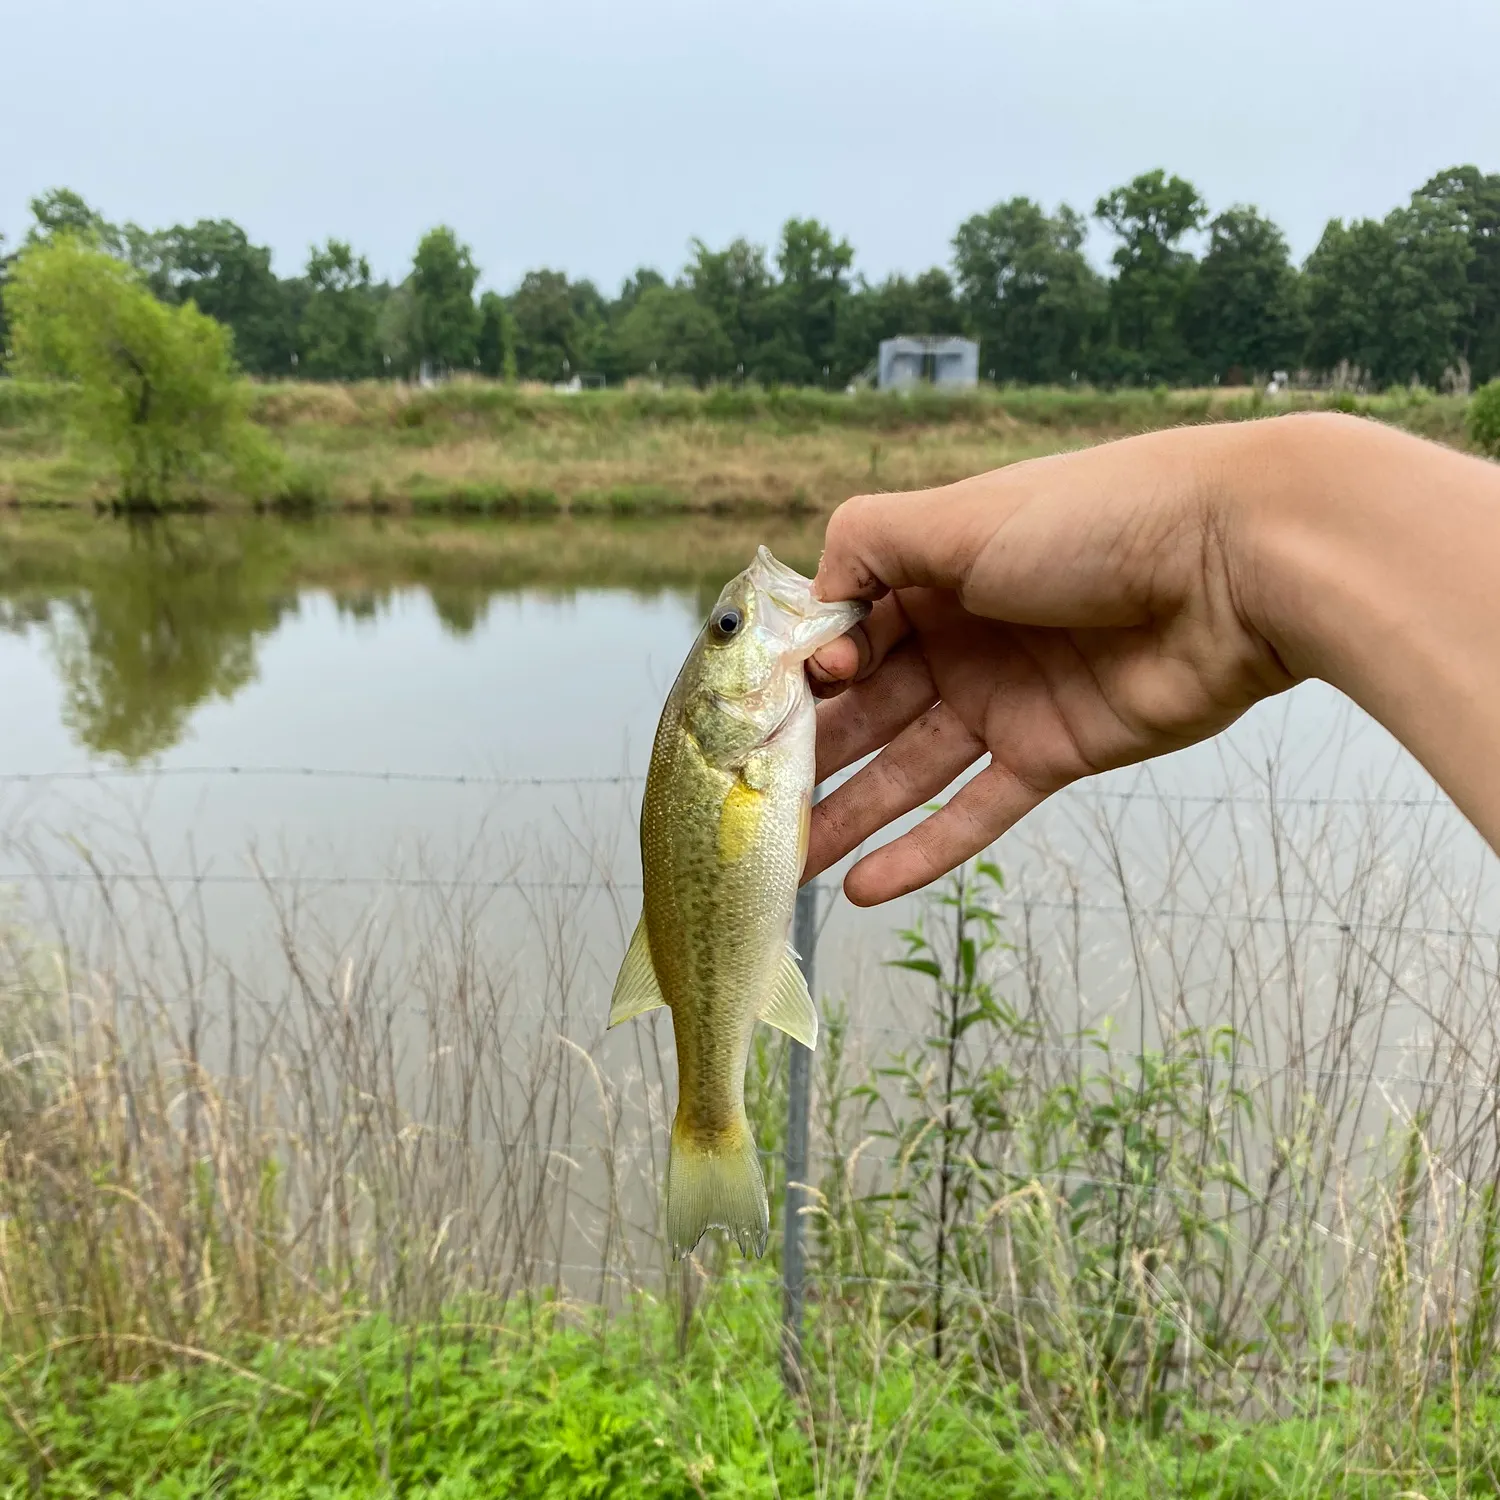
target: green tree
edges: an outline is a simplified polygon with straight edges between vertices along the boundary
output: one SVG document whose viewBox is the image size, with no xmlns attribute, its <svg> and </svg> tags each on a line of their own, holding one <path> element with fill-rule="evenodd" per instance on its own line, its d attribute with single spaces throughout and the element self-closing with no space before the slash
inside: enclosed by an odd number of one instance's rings
<svg viewBox="0 0 1500 1500">
<path fill-rule="evenodd" d="M 668 284 L 667 280 L 659 271 L 649 267 L 639 267 L 633 275 L 626 278 L 612 310 L 615 316 L 622 317 L 631 310 L 645 293 L 657 288 L 665 288 Z"/>
<path fill-rule="evenodd" d="M 838 321 L 848 296 L 854 251 L 847 241 L 836 239 L 828 228 L 815 219 L 792 219 L 784 225 L 776 259 L 781 278 L 771 300 L 771 335 L 755 354 L 755 373 L 768 380 L 794 384 L 821 384 L 826 369 L 829 380 L 843 383 L 836 369 Z"/>
<path fill-rule="evenodd" d="M 962 223 L 954 238 L 954 263 L 967 324 L 981 344 L 981 368 L 1000 382 L 1060 383 L 1087 371 L 1106 303 L 1105 284 L 1083 256 L 1084 218 L 1064 204 L 1051 216 L 1029 198 L 1016 197 Z"/>
<path fill-rule="evenodd" d="M 645 291 L 621 320 L 616 337 L 617 348 L 630 374 L 652 371 L 664 377 L 684 376 L 700 387 L 730 372 L 734 347 L 713 314 L 687 287 L 654 286 Z"/>
<path fill-rule="evenodd" d="M 591 322 L 583 337 L 581 355 L 589 370 L 600 375 L 608 382 L 617 382 L 637 372 L 632 356 L 622 342 L 622 329 L 625 321 L 647 291 L 668 286 L 666 278 L 653 268 L 641 267 L 622 283 L 619 295 L 610 302 L 600 298 L 591 315 Z"/>
<path fill-rule="evenodd" d="M 1234 206 L 1219 215 L 1210 223 L 1210 245 L 1197 274 L 1193 323 L 1195 350 L 1206 371 L 1220 380 L 1237 370 L 1245 377 L 1299 365 L 1306 342 L 1307 330 L 1301 278 L 1290 260 L 1287 244 L 1279 228 L 1252 207 Z"/>
<path fill-rule="evenodd" d="M 347 243 L 331 239 L 310 252 L 306 274 L 308 294 L 301 316 L 299 372 L 313 379 L 354 380 L 367 378 L 376 373 L 376 307 L 367 258 L 355 255 Z"/>
<path fill-rule="evenodd" d="M 1183 237 L 1201 226 L 1206 208 L 1193 185 L 1157 168 L 1099 198 L 1095 214 L 1122 240 L 1112 257 L 1117 273 L 1108 290 L 1113 349 L 1108 363 L 1120 377 L 1133 381 L 1183 383 L 1195 374 L 1187 336 L 1197 262 L 1180 246 Z"/>
<path fill-rule="evenodd" d="M 6 309 L 6 284 L 9 278 L 12 259 L 4 253 L 5 237 L 0 234 L 0 369 L 3 369 L 9 355 L 9 327 Z"/>
<path fill-rule="evenodd" d="M 111 223 L 72 189 L 54 188 L 28 201 L 33 220 L 22 242 L 22 247 L 50 243 L 55 237 L 66 236 L 113 255 L 126 253 L 128 243 L 150 239 L 131 225 L 123 229 Z M 5 284 L 16 256 L 0 254 L 0 365 L 8 358 L 9 336 L 4 301 Z M 0 250 L 4 250 L 4 236 L 0 234 Z"/>
<path fill-rule="evenodd" d="M 721 251 L 712 251 L 700 240 L 693 241 L 693 256 L 684 275 L 695 296 L 710 310 L 730 340 L 735 374 L 755 378 L 759 353 L 769 336 L 771 312 L 770 304 L 774 283 L 763 248 L 739 237 Z"/>
<path fill-rule="evenodd" d="M 516 373 L 514 343 L 510 317 L 504 297 L 493 291 L 486 291 L 479 299 L 479 326 L 476 344 L 479 370 L 486 375 L 495 378 L 514 379 Z"/>
<path fill-rule="evenodd" d="M 510 300 L 510 313 L 515 334 L 516 366 L 521 379 L 556 382 L 579 368 L 580 321 L 566 274 L 545 269 L 528 272 Z"/>
<path fill-rule="evenodd" d="M 419 337 L 418 356 L 440 371 L 472 368 L 477 354 L 479 315 L 473 297 L 479 274 L 468 247 L 462 244 L 451 229 L 441 225 L 424 236 L 415 253 L 411 281 Z"/>
<path fill-rule="evenodd" d="M 1455 203 L 1414 194 L 1408 206 L 1392 211 L 1387 220 L 1395 252 L 1389 309 L 1390 381 L 1408 382 L 1415 379 L 1434 388 L 1463 355 L 1473 311 L 1473 292 L 1468 273 L 1474 257 L 1463 215 Z"/>
<path fill-rule="evenodd" d="M 1306 265 L 1309 325 L 1308 360 L 1317 369 L 1330 370 L 1346 361 L 1379 387 L 1416 380 L 1435 385 L 1459 356 L 1472 302 L 1468 271 L 1473 254 L 1465 228 L 1454 205 L 1416 195 L 1410 206 L 1392 211 L 1384 221 L 1330 222 Z"/>
<path fill-rule="evenodd" d="M 75 419 L 84 437 L 109 449 L 116 461 L 124 500 L 135 505 L 157 505 L 169 497 L 176 484 L 199 477 L 208 461 L 229 461 L 240 484 L 255 487 L 266 480 L 270 459 L 262 435 L 249 424 L 242 385 L 235 377 L 229 331 L 190 304 L 173 308 L 153 296 L 135 271 L 116 258 L 64 234 L 29 246 L 18 259 L 9 290 L 16 368 L 24 375 L 76 384 Z"/>
<path fill-rule="evenodd" d="M 377 352 L 386 373 L 399 378 L 413 378 L 418 371 L 421 362 L 419 318 L 415 296 L 409 281 L 386 290 L 384 295 L 377 294 L 376 330 L 375 335 Z"/>
<path fill-rule="evenodd" d="M 965 323 L 949 274 L 941 268 L 932 268 L 913 278 L 894 274 L 875 286 L 858 279 L 841 307 L 834 366 L 840 384 L 873 367 L 881 340 L 902 334 L 937 335 L 961 333 Z"/>
<path fill-rule="evenodd" d="M 1416 197 L 1451 209 L 1464 230 L 1471 254 L 1467 271 L 1470 300 L 1469 313 L 1458 333 L 1460 354 L 1469 362 L 1476 386 L 1500 375 L 1500 174 L 1485 174 L 1473 165 L 1452 167 L 1436 175 L 1420 188 Z"/>
<path fill-rule="evenodd" d="M 1368 218 L 1346 226 L 1341 219 L 1330 220 L 1304 268 L 1309 324 L 1307 358 L 1313 368 L 1327 372 L 1345 362 L 1362 374 L 1385 364 L 1384 336 L 1380 326 L 1379 298 L 1395 254 L 1386 225 Z"/>
<path fill-rule="evenodd" d="M 899 274 L 890 276 L 875 289 L 885 317 L 912 333 L 928 335 L 958 334 L 963 330 L 962 311 L 958 303 L 954 281 L 947 271 L 938 266 L 919 273 L 914 279 Z"/>
<path fill-rule="evenodd" d="M 70 237 L 115 255 L 123 254 L 126 236 L 122 230 L 108 221 L 76 192 L 65 188 L 53 188 L 29 201 L 34 221 L 27 234 L 26 244 L 46 243 L 58 235 Z"/>
<path fill-rule="evenodd" d="M 610 305 L 592 281 L 587 278 L 569 283 L 569 298 L 574 314 L 574 351 L 570 358 L 570 373 L 596 375 L 602 373 L 601 366 L 611 358 L 611 336 Z"/>
<path fill-rule="evenodd" d="M 303 285 L 298 282 L 281 282 L 272 270 L 270 249 L 252 244 L 242 227 L 229 220 L 201 220 L 190 226 L 178 225 L 150 237 L 135 230 L 132 259 L 142 268 L 153 291 L 166 302 L 181 303 L 190 300 L 204 313 L 233 330 L 235 356 L 243 368 L 258 375 L 290 375 L 294 370 Z"/>
</svg>

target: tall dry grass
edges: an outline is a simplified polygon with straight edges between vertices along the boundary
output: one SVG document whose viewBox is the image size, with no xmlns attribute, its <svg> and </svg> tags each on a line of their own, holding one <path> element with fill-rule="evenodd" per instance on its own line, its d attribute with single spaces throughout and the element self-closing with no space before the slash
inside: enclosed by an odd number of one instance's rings
<svg viewBox="0 0 1500 1500">
<path fill-rule="evenodd" d="M 1484 884 L 1447 877 L 1445 814 L 1293 807 L 1189 803 L 1079 804 L 1019 890 L 975 867 L 890 955 L 906 957 L 913 1009 L 887 1030 L 834 1004 L 818 1069 L 804 1410 L 829 1483 L 866 1485 L 935 1402 L 1019 1401 L 1035 1428 L 1076 1454 L 1120 1425 L 1168 1433 L 1207 1410 L 1256 1419 L 1343 1400 L 1355 1447 L 1417 1464 L 1433 1411 L 1455 1424 L 1494 1380 L 1500 1269 L 1500 963 Z M 273 953 L 253 976 L 213 952 L 195 895 L 147 878 L 124 887 L 101 868 L 89 899 L 47 945 L 12 932 L 6 953 L 0 1199 L 0 1390 L 23 1403 L 28 1369 L 66 1357 L 114 1378 L 192 1358 L 236 1359 L 264 1338 L 318 1340 L 372 1309 L 409 1328 L 672 1306 L 682 1341 L 721 1338 L 716 1298 L 749 1298 L 774 1345 L 775 1265 L 745 1266 L 712 1243 L 677 1269 L 663 1258 L 656 1211 L 671 1080 L 669 1034 L 657 1024 L 605 1045 L 600 984 L 581 962 L 583 912 L 570 882 L 533 882 L 505 896 L 455 878 L 403 896 L 402 932 L 374 917 L 325 922 L 303 888 L 265 880 Z M 776 1044 L 757 1050 L 750 1104 L 769 1147 L 785 1102 Z M 916 1395 L 893 1414 L 880 1392 L 920 1368 Z M 531 955 L 526 973 L 508 962 L 495 932 Z"/>
</svg>

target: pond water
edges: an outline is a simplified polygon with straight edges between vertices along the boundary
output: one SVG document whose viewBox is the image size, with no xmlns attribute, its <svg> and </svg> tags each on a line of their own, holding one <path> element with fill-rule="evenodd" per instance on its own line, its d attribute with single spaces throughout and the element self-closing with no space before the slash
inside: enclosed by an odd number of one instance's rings
<svg viewBox="0 0 1500 1500">
<path fill-rule="evenodd" d="M 0 869 L 29 925 L 60 929 L 96 970 L 117 965 L 122 924 L 153 956 L 133 968 L 166 993 L 163 912 L 190 912 L 207 959 L 175 984 L 199 993 L 211 972 L 246 984 L 281 961 L 279 902 L 322 935 L 328 964 L 378 930 L 397 949 L 424 941 L 423 899 L 484 901 L 480 935 L 509 967 L 521 1013 L 545 1017 L 557 983 L 554 931 L 566 925 L 569 981 L 582 1014 L 599 1018 L 639 902 L 635 815 L 659 707 L 710 600 L 762 539 L 795 565 L 811 570 L 820 538 L 813 523 L 718 521 L 472 526 L 355 522 L 300 528 L 272 522 L 193 522 L 130 530 L 113 522 L 45 519 L 5 525 L 0 654 L 7 732 L 0 739 L 0 795 L 6 849 Z M 1158 923 L 1265 921 L 1268 901 L 1337 930 L 1351 901 L 1367 909 L 1372 871 L 1388 883 L 1421 865 L 1426 924 L 1452 923 L 1456 903 L 1487 913 L 1493 863 L 1423 774 L 1378 727 L 1320 685 L 1255 710 L 1217 743 L 1071 791 L 1025 821 L 995 851 L 1028 921 L 1088 919 L 1090 1015 L 1138 1008 L 1140 945 L 1126 940 L 1134 906 Z M 826 884 L 817 973 L 825 993 L 847 997 L 860 1024 L 898 1034 L 913 1003 L 911 983 L 884 965 L 922 901 L 857 912 L 838 896 L 836 878 Z M 100 899 L 111 890 L 113 936 L 101 938 Z M 1402 920 L 1420 917 L 1408 895 Z"/>
<path fill-rule="evenodd" d="M 756 521 L 470 527 L 357 522 L 300 528 L 269 522 L 176 522 L 151 528 L 48 519 L 6 523 L 0 582 L 0 676 L 7 706 L 0 770 L 13 879 L 35 886 L 43 870 L 72 877 L 81 846 L 120 875 L 150 868 L 178 883 L 195 874 L 232 932 L 250 929 L 242 908 L 261 899 L 255 872 L 379 894 L 412 877 L 619 885 L 604 941 L 613 941 L 637 875 L 633 816 L 661 701 L 718 587 L 762 539 L 795 565 L 811 569 L 819 540 L 814 523 Z M 1147 865 L 1164 857 L 1160 812 L 1239 798 L 1234 815 L 1197 850 L 1198 884 L 1214 885 L 1214 855 L 1243 847 L 1244 810 L 1273 790 L 1299 807 L 1332 796 L 1335 808 L 1376 795 L 1387 827 L 1395 804 L 1435 797 L 1435 787 L 1381 730 L 1316 684 L 1253 712 L 1219 742 L 1070 793 L 1001 842 L 1000 862 L 1020 871 L 1042 846 L 1080 851 L 1076 812 L 1141 799 L 1153 817 L 1136 825 L 1126 856 Z M 852 984 L 851 952 L 886 952 L 897 912 L 854 913 L 838 901 L 824 983 Z"/>
</svg>

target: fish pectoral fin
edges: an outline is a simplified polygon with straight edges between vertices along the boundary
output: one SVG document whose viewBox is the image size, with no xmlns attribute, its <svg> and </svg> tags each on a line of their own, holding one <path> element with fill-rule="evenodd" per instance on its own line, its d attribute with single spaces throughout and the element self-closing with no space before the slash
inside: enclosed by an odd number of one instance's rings
<svg viewBox="0 0 1500 1500">
<path fill-rule="evenodd" d="M 612 995 L 608 1026 L 609 1028 L 666 1004 L 655 973 L 648 938 L 644 913 L 636 929 L 619 972 Z"/>
<path fill-rule="evenodd" d="M 759 1019 L 792 1037 L 811 1050 L 816 1049 L 819 1026 L 817 1014 L 805 978 L 789 946 L 784 954 L 771 995 L 760 1012 Z"/>
</svg>

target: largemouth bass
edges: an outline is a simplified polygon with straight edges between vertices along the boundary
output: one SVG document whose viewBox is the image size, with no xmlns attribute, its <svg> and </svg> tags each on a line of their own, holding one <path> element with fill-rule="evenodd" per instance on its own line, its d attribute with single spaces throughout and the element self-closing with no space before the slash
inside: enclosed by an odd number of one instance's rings
<svg viewBox="0 0 1500 1500">
<path fill-rule="evenodd" d="M 763 1253 L 770 1221 L 764 1180 L 744 1105 L 744 1076 L 755 1023 L 763 1020 L 813 1049 L 818 1031 L 817 1014 L 789 941 L 796 895 L 806 856 L 815 767 L 815 713 L 805 671 L 806 658 L 862 620 L 870 606 L 860 602 L 826 604 L 813 596 L 811 582 L 760 548 L 752 565 L 726 585 L 676 679 L 658 725 L 641 812 L 644 909 L 615 985 L 609 1021 L 612 1026 L 665 1004 L 671 1011 L 678 1067 L 678 1102 L 671 1138 L 666 1195 L 667 1233 L 675 1258 L 690 1252 L 710 1227 L 725 1229 L 745 1252 Z"/>
</svg>

